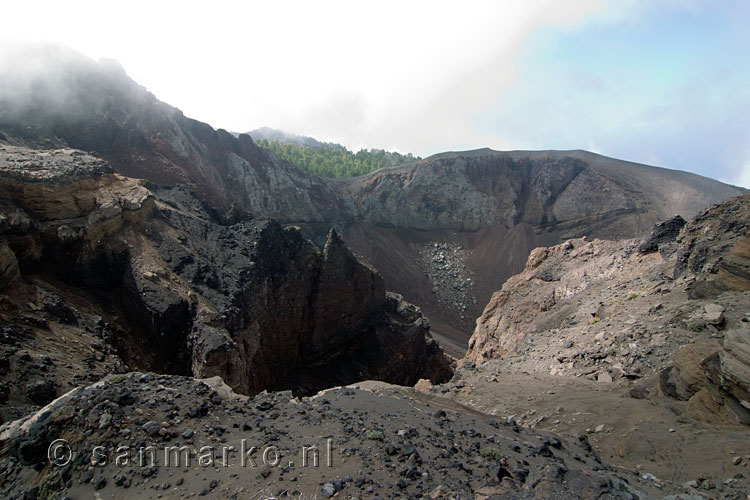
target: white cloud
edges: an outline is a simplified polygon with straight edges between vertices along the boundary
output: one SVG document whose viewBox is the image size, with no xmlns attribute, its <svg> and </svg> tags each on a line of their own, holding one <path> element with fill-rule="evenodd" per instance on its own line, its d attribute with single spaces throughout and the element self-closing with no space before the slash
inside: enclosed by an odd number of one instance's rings
<svg viewBox="0 0 750 500">
<path fill-rule="evenodd" d="M 440 151 L 448 145 L 483 146 L 493 139 L 476 134 L 471 121 L 474 113 L 497 95 L 514 77 L 517 49 L 535 29 L 545 26 L 571 26 L 595 11 L 599 3 L 594 0 L 570 1 L 539 0 L 524 2 L 360 2 L 204 2 L 134 1 L 117 3 L 96 1 L 13 2 L 4 7 L 5 35 L 22 39 L 60 41 L 96 59 L 103 56 L 118 59 L 131 76 L 165 101 L 182 109 L 186 114 L 219 127 L 241 131 L 264 125 L 341 141 L 351 147 L 394 147 L 423 154 Z"/>
</svg>

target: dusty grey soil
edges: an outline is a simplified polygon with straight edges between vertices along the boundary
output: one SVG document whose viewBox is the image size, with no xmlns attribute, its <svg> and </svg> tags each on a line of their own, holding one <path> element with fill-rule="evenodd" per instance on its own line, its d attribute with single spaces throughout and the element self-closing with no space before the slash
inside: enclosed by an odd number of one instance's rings
<svg viewBox="0 0 750 500">
<path fill-rule="evenodd" d="M 629 387 L 616 384 L 605 384 L 585 379 L 516 372 L 491 361 L 475 370 L 460 370 L 447 395 L 462 403 L 505 419 L 512 418 L 521 425 L 553 432 L 561 436 L 588 435 L 594 449 L 604 461 L 622 470 L 653 475 L 653 483 L 666 491 L 695 492 L 696 488 L 682 487 L 688 481 L 706 479 L 710 482 L 699 491 L 713 498 L 750 491 L 750 433 L 746 427 L 729 421 L 707 423 L 696 420 L 690 413 L 687 402 L 677 401 L 655 395 L 645 399 L 636 399 L 631 396 Z M 645 385 L 655 394 L 657 390 L 655 380 Z M 722 411 L 711 405 L 712 411 Z M 734 465 L 737 456 L 741 461 Z"/>
<path fill-rule="evenodd" d="M 260 394 L 252 398 L 238 397 L 217 379 L 204 382 L 182 377 L 133 374 L 111 378 L 60 400 L 24 424 L 26 433 L 11 425 L 0 436 L 6 454 L 0 466 L 0 490 L 6 498 L 50 497 L 54 495 L 69 498 L 300 498 L 421 498 L 541 498 L 554 499 L 593 498 L 647 498 L 644 493 L 658 491 L 631 473 L 615 473 L 590 452 L 585 438 L 562 441 L 550 434 L 523 429 L 511 423 L 499 421 L 448 400 L 381 383 L 331 389 L 311 398 L 293 399 L 290 393 Z M 57 439 L 67 440 L 58 447 L 59 462 L 48 463 L 47 447 Z M 310 447 L 317 447 L 319 460 L 316 467 Z"/>
</svg>

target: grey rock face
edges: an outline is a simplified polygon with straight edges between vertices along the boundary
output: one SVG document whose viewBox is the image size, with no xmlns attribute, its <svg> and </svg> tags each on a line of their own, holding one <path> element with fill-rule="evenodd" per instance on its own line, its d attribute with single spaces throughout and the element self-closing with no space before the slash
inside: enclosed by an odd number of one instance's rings
<svg viewBox="0 0 750 500">
<path fill-rule="evenodd" d="M 437 155 L 407 166 L 389 168 L 357 178 L 337 183 L 354 199 L 357 216 L 374 224 L 423 230 L 446 229 L 475 231 L 481 228 L 499 224 L 509 227 L 522 222 L 537 226 L 588 227 L 588 235 L 607 236 L 602 230 L 616 220 L 620 226 L 618 237 L 632 237 L 649 228 L 643 224 L 648 220 L 653 224 L 668 217 L 670 208 L 676 213 L 692 215 L 715 199 L 721 199 L 738 194 L 743 190 L 699 178 L 693 175 L 618 161 L 583 151 L 534 151 L 500 152 L 485 149 L 474 151 Z M 673 183 L 696 183 L 701 187 L 686 188 L 693 199 L 681 193 L 679 197 L 668 192 Z"/>
<path fill-rule="evenodd" d="M 750 290 L 750 228 L 746 221 L 750 220 L 750 195 L 746 194 L 713 206 L 703 211 L 683 229 L 677 241 L 679 246 L 674 271 L 675 277 L 694 272 L 700 279 L 693 288 L 690 295 L 710 297 L 724 290 Z"/>
</svg>

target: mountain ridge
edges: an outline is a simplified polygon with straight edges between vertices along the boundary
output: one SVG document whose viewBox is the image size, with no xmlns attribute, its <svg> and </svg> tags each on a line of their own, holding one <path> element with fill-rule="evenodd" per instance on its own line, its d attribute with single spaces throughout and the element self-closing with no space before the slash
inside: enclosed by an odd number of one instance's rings
<svg viewBox="0 0 750 500">
<path fill-rule="evenodd" d="M 108 62 L 95 63 L 80 56 L 69 66 L 53 52 L 37 55 L 41 68 L 52 58 L 52 70 L 0 81 L 0 96 L 7 95 L 10 82 L 26 96 L 22 103 L 0 99 L 0 132 L 8 143 L 80 148 L 103 157 L 118 173 L 162 184 L 184 183 L 229 220 L 237 210 L 299 226 L 306 236 L 322 246 L 330 229 L 335 227 L 349 246 L 380 270 L 388 287 L 421 306 L 439 331 L 443 324 L 458 344 L 464 344 L 483 305 L 506 278 L 521 270 L 531 249 L 580 236 L 607 238 L 639 237 L 655 223 L 677 213 L 689 218 L 706 206 L 746 191 L 693 174 L 641 165 L 578 150 L 567 152 L 496 152 L 487 148 L 466 152 L 441 153 L 404 166 L 390 167 L 349 179 L 324 179 L 308 174 L 256 145 L 248 135 L 234 135 L 186 117 L 179 109 L 166 105 Z M 436 242 L 456 250 L 456 262 L 434 266 L 423 257 Z M 444 293 L 442 302 L 433 290 L 458 290 Z M 71 97 L 60 104 L 60 92 Z M 466 274 L 461 285 L 457 280 L 460 273 Z M 467 289 L 466 277 L 475 281 Z"/>
</svg>

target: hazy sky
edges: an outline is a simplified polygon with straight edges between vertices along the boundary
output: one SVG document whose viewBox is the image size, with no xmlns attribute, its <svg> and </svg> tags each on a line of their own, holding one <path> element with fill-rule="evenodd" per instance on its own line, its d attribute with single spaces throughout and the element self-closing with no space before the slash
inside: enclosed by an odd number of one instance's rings
<svg viewBox="0 0 750 500">
<path fill-rule="evenodd" d="M 12 39 L 59 41 L 95 59 L 106 57 L 120 60 L 128 74 L 162 100 L 215 127 L 244 132 L 265 125 L 344 144 L 350 148 L 377 147 L 427 155 L 443 151 L 490 147 L 496 149 L 587 149 L 614 157 L 696 172 L 750 188 L 750 1 L 742 0 L 565 0 L 467 2 L 413 1 L 186 2 L 150 1 L 5 1 L 3 35 Z"/>
</svg>

